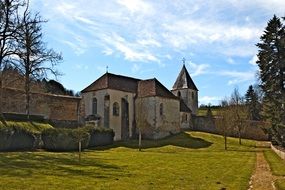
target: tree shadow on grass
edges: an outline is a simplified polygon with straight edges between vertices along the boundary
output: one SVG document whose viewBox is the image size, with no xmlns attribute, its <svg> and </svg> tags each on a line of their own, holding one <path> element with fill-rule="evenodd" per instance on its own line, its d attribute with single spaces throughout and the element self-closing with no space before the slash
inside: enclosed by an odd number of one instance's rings
<svg viewBox="0 0 285 190">
<path fill-rule="evenodd" d="M 204 139 L 191 136 L 189 133 L 183 132 L 172 136 L 158 140 L 142 140 L 142 149 L 155 148 L 163 147 L 166 146 L 170 145 L 184 148 L 197 149 L 206 148 L 212 145 L 214 143 L 204 140 Z M 138 140 L 127 140 L 129 141 L 124 141 L 116 142 L 112 145 L 101 147 L 94 148 L 94 149 L 99 150 L 104 150 L 112 148 L 123 147 L 135 149 L 138 149 Z"/>
<path fill-rule="evenodd" d="M 18 177 L 27 178 L 31 177 L 38 174 L 43 175 L 61 176 L 74 177 L 78 176 L 79 177 L 85 176 L 95 178 L 115 178 L 119 175 L 120 176 L 129 176 L 124 172 L 124 168 L 108 163 L 102 161 L 93 157 L 83 157 L 81 162 L 79 163 L 77 159 L 74 155 L 74 153 L 50 153 L 46 152 L 38 153 L 22 152 L 20 153 L 4 153 L 0 154 L 0 176 Z"/>
</svg>

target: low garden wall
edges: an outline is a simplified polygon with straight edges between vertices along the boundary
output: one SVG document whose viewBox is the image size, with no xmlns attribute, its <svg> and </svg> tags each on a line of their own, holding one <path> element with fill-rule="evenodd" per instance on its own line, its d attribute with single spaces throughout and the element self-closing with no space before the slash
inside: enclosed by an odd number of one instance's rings
<svg viewBox="0 0 285 190">
<path fill-rule="evenodd" d="M 281 159 L 285 160 L 285 148 L 284 150 L 280 150 L 280 149 L 275 147 L 275 146 L 271 144 L 271 148 Z"/>
<path fill-rule="evenodd" d="M 196 131 L 206 132 L 211 133 L 218 134 L 222 135 L 224 133 L 216 127 L 215 122 L 215 118 L 211 117 L 203 116 L 194 116 L 193 119 L 193 130 Z M 262 122 L 257 122 L 251 121 L 250 125 L 248 127 L 244 127 L 241 132 L 241 137 L 246 139 L 259 140 L 265 141 L 269 139 L 269 137 L 265 130 L 261 127 L 263 127 Z M 238 137 L 238 135 L 237 131 L 233 130 L 229 131 L 228 130 L 228 135 L 234 137 Z"/>
</svg>

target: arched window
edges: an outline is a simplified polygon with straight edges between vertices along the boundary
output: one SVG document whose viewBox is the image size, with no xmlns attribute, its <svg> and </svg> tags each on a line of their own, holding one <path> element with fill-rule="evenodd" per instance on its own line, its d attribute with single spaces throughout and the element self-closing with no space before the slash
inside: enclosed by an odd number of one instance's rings
<svg viewBox="0 0 285 190">
<path fill-rule="evenodd" d="M 160 106 L 160 115 L 163 115 L 163 103 L 161 103 Z"/>
<path fill-rule="evenodd" d="M 182 92 L 178 91 L 177 96 L 180 97 L 181 97 L 181 93 Z"/>
<path fill-rule="evenodd" d="M 93 115 L 97 114 L 97 98 L 94 97 L 92 100 L 92 113 Z"/>
<path fill-rule="evenodd" d="M 114 104 L 113 102 L 113 115 L 115 116 L 119 116 L 119 105 L 116 101 Z"/>
</svg>

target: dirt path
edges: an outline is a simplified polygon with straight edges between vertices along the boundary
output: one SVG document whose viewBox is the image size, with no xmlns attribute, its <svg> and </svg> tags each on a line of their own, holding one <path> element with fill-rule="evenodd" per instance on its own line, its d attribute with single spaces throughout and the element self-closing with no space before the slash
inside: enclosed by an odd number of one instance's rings
<svg viewBox="0 0 285 190">
<path fill-rule="evenodd" d="M 275 190 L 273 183 L 276 178 L 276 177 L 272 175 L 269 165 L 265 159 L 264 156 L 263 152 L 261 151 L 262 152 L 257 152 L 256 164 L 255 171 L 251 178 L 249 190 Z"/>
</svg>

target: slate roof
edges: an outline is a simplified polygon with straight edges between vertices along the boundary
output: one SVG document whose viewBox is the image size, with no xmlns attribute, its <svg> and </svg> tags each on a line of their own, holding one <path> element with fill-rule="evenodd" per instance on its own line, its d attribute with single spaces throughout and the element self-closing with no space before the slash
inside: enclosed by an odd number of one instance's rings
<svg viewBox="0 0 285 190">
<path fill-rule="evenodd" d="M 173 94 L 164 86 L 155 78 L 152 79 L 144 80 L 139 81 L 138 84 L 138 97 L 147 97 L 156 96 L 169 98 L 174 99 L 180 99 Z"/>
<path fill-rule="evenodd" d="M 191 110 L 185 103 L 181 98 L 180 100 L 180 112 L 186 112 L 191 113 L 192 111 Z"/>
<path fill-rule="evenodd" d="M 198 90 L 192 79 L 189 74 L 185 66 L 184 64 L 177 78 L 175 83 L 174 84 L 172 89 L 174 90 L 187 88 L 192 89 L 198 91 Z"/>
<path fill-rule="evenodd" d="M 140 81 L 140 79 L 133 78 L 125 76 L 112 74 L 110 73 L 105 73 L 105 74 L 91 84 L 80 92 L 84 93 L 103 89 L 110 89 L 119 90 L 127 92 L 137 93 L 138 81 Z"/>
</svg>

